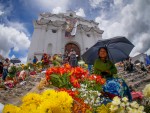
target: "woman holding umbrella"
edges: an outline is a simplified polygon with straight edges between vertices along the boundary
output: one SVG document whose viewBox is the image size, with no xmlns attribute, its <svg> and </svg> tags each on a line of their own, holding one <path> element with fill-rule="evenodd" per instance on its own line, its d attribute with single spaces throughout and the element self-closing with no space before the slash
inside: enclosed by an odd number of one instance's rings
<svg viewBox="0 0 150 113">
<path fill-rule="evenodd" d="M 103 87 L 103 91 L 102 94 L 106 97 L 110 97 L 108 98 L 113 99 L 113 97 L 117 96 L 122 97 L 127 96 L 130 101 L 132 100 L 132 98 L 128 87 L 124 80 L 123 80 L 119 78 L 114 78 L 113 75 L 116 74 L 117 74 L 117 70 L 115 66 L 109 59 L 107 49 L 108 48 L 102 47 L 100 49 L 99 47 L 98 54 L 99 58 L 95 60 L 94 67 L 94 72 L 96 75 L 100 75 L 104 78 L 106 79 L 106 83 Z"/>
</svg>

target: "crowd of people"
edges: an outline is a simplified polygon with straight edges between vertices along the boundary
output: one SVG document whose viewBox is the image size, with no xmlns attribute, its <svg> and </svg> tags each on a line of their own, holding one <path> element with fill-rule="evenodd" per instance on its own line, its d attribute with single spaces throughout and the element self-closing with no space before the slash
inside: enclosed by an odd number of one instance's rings
<svg viewBox="0 0 150 113">
<path fill-rule="evenodd" d="M 65 51 L 64 55 L 60 54 L 54 54 L 53 56 L 47 55 L 49 54 L 44 53 L 41 59 L 42 62 L 47 65 L 52 65 L 50 64 L 56 65 L 54 64 L 59 63 L 61 65 L 67 63 L 69 63 L 72 67 L 76 67 L 78 63 L 77 56 L 76 52 L 75 52 L 72 48 L 70 52 L 66 51 Z M 39 61 L 37 57 L 35 55 L 32 62 L 34 63 L 32 64 L 35 64 Z"/>
<path fill-rule="evenodd" d="M 149 66 L 147 66 L 142 62 L 137 63 L 133 63 L 131 58 L 129 58 L 123 61 L 124 62 L 119 62 L 118 64 L 119 66 L 123 66 L 124 70 L 125 71 L 129 73 L 137 71 L 141 71 L 149 73 Z"/>
</svg>

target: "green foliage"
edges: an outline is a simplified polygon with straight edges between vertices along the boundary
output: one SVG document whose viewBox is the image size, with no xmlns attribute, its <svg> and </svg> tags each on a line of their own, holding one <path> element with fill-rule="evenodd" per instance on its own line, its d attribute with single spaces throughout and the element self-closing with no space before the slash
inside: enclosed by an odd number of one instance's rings
<svg viewBox="0 0 150 113">
<path fill-rule="evenodd" d="M 89 80 L 91 81 L 87 80 L 85 80 L 84 79 L 83 84 L 87 85 L 87 89 L 90 90 L 101 91 L 102 89 L 102 85 L 96 83 L 96 81 Z"/>
<path fill-rule="evenodd" d="M 10 68 L 9 66 L 8 72 L 8 76 L 12 78 L 16 75 L 17 70 L 16 66 L 11 66 Z"/>
<path fill-rule="evenodd" d="M 68 75 L 69 76 L 68 74 L 64 74 L 61 76 L 56 74 L 52 74 L 51 76 L 50 74 L 51 81 L 53 85 L 60 88 L 65 88 L 63 87 L 67 88 L 71 88 L 71 84 L 70 83 Z"/>
</svg>

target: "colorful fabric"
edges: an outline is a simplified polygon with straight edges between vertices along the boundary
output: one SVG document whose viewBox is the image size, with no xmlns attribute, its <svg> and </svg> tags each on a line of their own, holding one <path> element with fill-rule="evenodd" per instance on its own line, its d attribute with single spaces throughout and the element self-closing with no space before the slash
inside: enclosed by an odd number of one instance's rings
<svg viewBox="0 0 150 113">
<path fill-rule="evenodd" d="M 108 93 L 121 97 L 128 97 L 128 98 L 131 102 L 132 99 L 131 94 L 127 85 L 123 79 L 117 78 L 111 78 L 107 79 L 107 80 L 104 86 L 103 87 L 103 91 L 107 93 Z"/>
</svg>

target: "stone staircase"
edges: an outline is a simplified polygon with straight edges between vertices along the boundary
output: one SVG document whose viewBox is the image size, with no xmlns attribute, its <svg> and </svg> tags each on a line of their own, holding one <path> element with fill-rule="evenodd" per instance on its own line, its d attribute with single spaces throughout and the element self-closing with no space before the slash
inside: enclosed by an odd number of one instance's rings
<svg viewBox="0 0 150 113">
<path fill-rule="evenodd" d="M 133 86 L 131 87 L 137 91 L 142 91 L 144 89 L 145 85 L 149 84 L 150 82 L 150 73 L 139 71 L 141 70 L 135 71 L 137 72 L 128 73 L 124 71 L 123 72 L 123 68 L 119 68 L 118 70 L 118 74 L 125 80 L 128 85 L 129 86 Z"/>
</svg>

